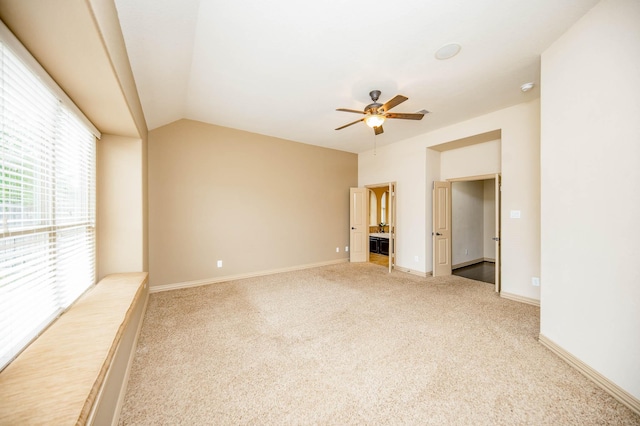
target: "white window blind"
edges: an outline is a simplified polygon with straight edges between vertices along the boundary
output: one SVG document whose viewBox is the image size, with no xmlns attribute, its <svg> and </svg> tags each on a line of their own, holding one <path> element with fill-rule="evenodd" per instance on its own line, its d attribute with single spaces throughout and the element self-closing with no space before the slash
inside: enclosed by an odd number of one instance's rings
<svg viewBox="0 0 640 426">
<path fill-rule="evenodd" d="M 4 368 L 23 348 L 95 281 L 95 136 L 79 117 L 70 111 L 42 80 L 31 71 L 4 41 L 0 40 L 0 335 L 0 369 Z"/>
</svg>

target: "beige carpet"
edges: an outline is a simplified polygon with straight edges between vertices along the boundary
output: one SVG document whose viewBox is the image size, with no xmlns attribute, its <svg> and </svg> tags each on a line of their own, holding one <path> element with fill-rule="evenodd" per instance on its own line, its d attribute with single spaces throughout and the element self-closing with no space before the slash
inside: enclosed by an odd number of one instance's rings
<svg viewBox="0 0 640 426">
<path fill-rule="evenodd" d="M 397 272 L 390 275 L 378 265 L 350 263 L 156 294 L 151 295 L 119 424 L 124 425 L 334 424 L 543 425 L 640 424 L 640 418 L 539 344 L 539 308 L 499 298 L 491 285 L 454 276 L 428 279 Z"/>
</svg>

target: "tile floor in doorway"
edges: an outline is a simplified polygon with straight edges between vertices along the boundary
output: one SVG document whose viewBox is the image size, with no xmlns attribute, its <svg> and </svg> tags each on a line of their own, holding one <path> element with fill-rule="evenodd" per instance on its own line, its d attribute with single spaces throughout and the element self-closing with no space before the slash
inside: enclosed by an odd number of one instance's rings
<svg viewBox="0 0 640 426">
<path fill-rule="evenodd" d="M 486 261 L 453 270 L 452 273 L 453 275 L 460 276 L 471 279 L 488 283 L 495 284 L 495 263 Z"/>
</svg>

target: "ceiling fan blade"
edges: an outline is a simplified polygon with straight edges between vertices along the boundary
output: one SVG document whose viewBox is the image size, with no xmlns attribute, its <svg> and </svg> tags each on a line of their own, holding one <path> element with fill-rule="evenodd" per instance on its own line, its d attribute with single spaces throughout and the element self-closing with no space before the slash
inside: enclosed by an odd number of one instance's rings
<svg viewBox="0 0 640 426">
<path fill-rule="evenodd" d="M 396 96 L 384 104 L 381 108 L 384 112 L 386 112 L 403 102 L 407 100 L 408 100 L 408 98 L 402 95 L 396 95 Z"/>
<path fill-rule="evenodd" d="M 365 119 L 363 118 L 358 120 L 357 120 L 353 122 L 347 124 L 337 128 L 334 130 L 339 130 L 347 127 L 362 121 Z"/>
<path fill-rule="evenodd" d="M 378 135 L 384 132 L 383 129 L 382 125 L 378 126 L 373 128 L 374 130 L 375 135 Z"/>
<path fill-rule="evenodd" d="M 361 114 L 365 114 L 365 112 L 363 111 L 353 110 L 351 109 L 339 108 L 335 110 L 337 111 L 348 112 Z"/>
<path fill-rule="evenodd" d="M 386 118 L 401 119 L 421 120 L 424 116 L 424 114 L 420 113 L 388 113 L 384 115 Z"/>
</svg>

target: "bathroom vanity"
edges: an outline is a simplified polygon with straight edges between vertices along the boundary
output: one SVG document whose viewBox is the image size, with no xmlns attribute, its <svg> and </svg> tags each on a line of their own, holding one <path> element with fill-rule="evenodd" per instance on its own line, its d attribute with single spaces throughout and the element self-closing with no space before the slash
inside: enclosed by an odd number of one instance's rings
<svg viewBox="0 0 640 426">
<path fill-rule="evenodd" d="M 369 233 L 370 245 L 370 252 L 380 254 L 387 256 L 389 255 L 389 233 Z"/>
</svg>

